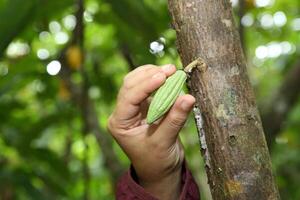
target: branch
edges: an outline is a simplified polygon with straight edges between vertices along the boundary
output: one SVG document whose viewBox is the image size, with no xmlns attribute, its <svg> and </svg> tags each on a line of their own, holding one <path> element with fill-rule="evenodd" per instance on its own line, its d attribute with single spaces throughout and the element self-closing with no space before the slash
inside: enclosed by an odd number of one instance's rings
<svg viewBox="0 0 300 200">
<path fill-rule="evenodd" d="M 87 106 L 85 106 L 89 104 L 87 89 L 88 91 L 88 81 L 84 68 L 84 57 L 83 53 L 84 49 L 84 25 L 83 21 L 84 9 L 84 0 L 77 0 L 77 3 L 78 9 L 75 15 L 76 19 L 76 25 L 73 34 L 73 44 L 75 44 L 79 46 L 82 54 L 82 57 L 80 65 L 80 71 L 81 75 L 83 78 L 83 82 L 81 88 L 81 94 L 79 107 L 80 107 L 82 115 L 82 122 L 86 122 L 87 114 L 88 116 Z M 88 123 L 84 123 L 83 124 L 82 131 L 82 135 L 85 147 L 84 152 L 84 156 L 82 160 L 82 166 L 83 174 L 84 186 L 83 199 L 85 200 L 89 200 L 90 180 L 90 174 L 88 164 L 88 145 L 86 142 L 86 135 L 88 135 L 90 128 Z"/>
<path fill-rule="evenodd" d="M 86 142 L 86 138 L 83 138 L 84 144 L 84 154 L 82 162 L 83 168 L 83 172 L 84 188 L 83 198 L 84 200 L 88 200 L 90 199 L 89 195 L 90 189 L 90 180 L 91 178 L 88 163 L 88 153 L 89 147 L 87 143 Z"/>
<path fill-rule="evenodd" d="M 290 71 L 286 75 L 283 82 L 270 105 L 268 111 L 262 115 L 262 120 L 264 129 L 266 134 L 266 138 L 268 143 L 269 149 L 271 149 L 277 135 L 279 134 L 283 127 L 284 122 L 286 119 L 288 114 L 292 109 L 297 102 L 300 94 L 300 61 L 298 61 Z"/>
<path fill-rule="evenodd" d="M 87 95 L 86 98 L 88 99 L 82 100 L 81 88 L 75 85 L 71 80 L 71 71 L 64 57 L 64 50 L 59 59 L 63 66 L 64 66 L 61 71 L 60 76 L 65 82 L 66 86 L 70 91 L 72 96 L 71 98 L 76 105 L 81 108 L 83 121 L 86 131 L 93 133 L 102 152 L 103 159 L 104 161 L 104 165 L 108 171 L 112 179 L 113 184 L 115 184 L 117 180 L 123 172 L 124 170 L 117 156 L 113 150 L 113 141 L 109 133 L 101 128 L 98 122 L 98 117 L 96 111 L 96 109 L 91 100 Z"/>
<path fill-rule="evenodd" d="M 102 152 L 105 167 L 110 175 L 112 179 L 113 184 L 115 184 L 118 178 L 123 172 L 123 168 L 114 151 L 113 150 L 113 141 L 110 135 L 105 131 L 101 128 L 98 122 L 98 118 L 95 107 L 92 101 L 89 97 L 87 92 L 89 88 L 89 82 L 87 74 L 84 67 L 84 61 L 82 60 L 80 71 L 83 81 L 82 85 L 78 86 L 74 84 L 71 80 L 71 76 L 72 72 L 71 68 L 66 60 L 65 56 L 66 51 L 68 48 L 67 46 L 61 53 L 59 59 L 63 66 L 60 74 L 61 78 L 65 81 L 67 87 L 71 93 L 73 102 L 81 109 L 81 112 L 83 124 L 83 133 L 86 134 L 89 132 L 93 133 Z M 84 42 L 84 37 L 83 10 L 84 12 L 83 4 L 83 0 L 78 0 L 78 9 L 76 15 L 77 20 L 77 24 L 74 30 L 73 35 L 73 39 L 70 45 L 77 44 L 80 48 L 83 53 Z"/>
<path fill-rule="evenodd" d="M 68 128 L 67 134 L 65 138 L 65 148 L 63 157 L 63 161 L 65 165 L 69 165 L 68 164 L 70 160 L 71 153 L 72 139 L 72 135 L 71 124 L 69 123 L 67 124 Z"/>
<path fill-rule="evenodd" d="M 120 47 L 121 52 L 129 67 L 130 71 L 134 70 L 136 68 L 136 64 L 135 66 L 133 59 L 129 50 L 129 48 L 126 44 L 122 44 Z"/>
</svg>

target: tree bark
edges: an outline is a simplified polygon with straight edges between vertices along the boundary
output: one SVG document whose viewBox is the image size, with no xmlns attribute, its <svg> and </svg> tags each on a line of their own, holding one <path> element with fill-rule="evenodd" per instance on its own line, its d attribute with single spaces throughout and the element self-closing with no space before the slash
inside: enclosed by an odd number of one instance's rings
<svg viewBox="0 0 300 200">
<path fill-rule="evenodd" d="M 245 58 L 244 58 L 237 29 L 235 28 L 232 13 L 232 9 L 229 0 L 212 0 L 208 1 L 184 0 L 169 0 L 169 8 L 177 36 L 178 51 L 185 66 L 198 58 L 198 66 L 191 70 L 188 84 L 191 94 L 197 98 L 194 112 L 200 140 L 202 153 L 205 159 L 207 175 L 213 198 L 217 200 L 249 199 L 262 200 L 269 200 L 280 199 L 277 187 L 272 174 L 271 163 L 265 138 L 253 91 L 247 75 Z"/>
<path fill-rule="evenodd" d="M 242 19 L 245 13 L 245 2 L 246 4 L 245 0 L 239 0 L 239 6 L 237 14 L 239 18 L 239 25 L 238 29 L 240 38 L 240 42 L 243 50 L 244 55 L 246 52 L 245 40 L 244 27 L 242 23 Z"/>
</svg>

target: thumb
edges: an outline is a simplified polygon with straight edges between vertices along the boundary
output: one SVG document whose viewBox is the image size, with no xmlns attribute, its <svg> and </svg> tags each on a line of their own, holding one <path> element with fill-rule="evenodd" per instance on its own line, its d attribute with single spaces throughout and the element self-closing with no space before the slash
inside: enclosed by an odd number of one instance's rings
<svg viewBox="0 0 300 200">
<path fill-rule="evenodd" d="M 195 102 L 195 98 L 193 96 L 189 95 L 185 95 L 178 97 L 178 98 L 166 116 L 162 121 L 157 131 L 157 136 L 156 136 L 159 141 L 164 141 L 175 142 L 177 138 L 179 132 L 183 126 L 189 114 L 189 113 L 192 109 Z"/>
</svg>

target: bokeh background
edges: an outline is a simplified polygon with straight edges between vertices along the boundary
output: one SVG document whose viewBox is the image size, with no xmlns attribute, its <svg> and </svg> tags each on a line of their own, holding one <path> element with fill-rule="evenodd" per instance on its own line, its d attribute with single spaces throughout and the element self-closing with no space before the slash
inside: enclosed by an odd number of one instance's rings
<svg viewBox="0 0 300 200">
<path fill-rule="evenodd" d="M 151 63 L 160 64 L 173 63 L 181 67 L 175 44 L 176 35 L 170 23 L 166 0 L 0 0 L 0 199 L 6 200 L 17 199 L 25 200 L 30 199 L 114 199 L 114 185 L 117 179 L 128 166 L 129 162 L 118 146 L 112 139 L 106 129 L 107 120 L 114 107 L 118 89 L 121 85 L 124 75 L 139 65 Z M 293 200 L 300 199 L 300 103 L 299 99 L 300 85 L 300 0 L 232 0 L 233 9 L 248 65 L 249 75 L 254 88 L 270 146 L 273 168 L 281 195 L 283 200 Z M 181 133 L 181 137 L 185 146 L 188 162 L 200 187 L 202 199 L 207 200 L 211 199 L 207 184 L 195 126 L 191 116 Z"/>
</svg>

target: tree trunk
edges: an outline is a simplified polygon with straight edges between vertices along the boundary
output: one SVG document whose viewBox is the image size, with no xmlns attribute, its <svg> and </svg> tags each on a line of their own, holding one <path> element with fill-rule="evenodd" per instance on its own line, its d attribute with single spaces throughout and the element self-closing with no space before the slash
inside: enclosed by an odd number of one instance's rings
<svg viewBox="0 0 300 200">
<path fill-rule="evenodd" d="M 178 51 L 185 66 L 198 58 L 198 66 L 192 69 L 188 83 L 191 93 L 197 100 L 194 111 L 197 126 L 208 177 L 213 199 L 218 200 L 246 199 L 257 200 L 269 200 L 280 199 L 278 191 L 272 173 L 270 158 L 259 114 L 257 108 L 253 91 L 247 75 L 246 64 L 240 42 L 239 36 L 234 24 L 231 5 L 229 0 L 211 0 L 207 1 L 195 0 L 169 0 L 169 8 L 177 35 Z"/>
</svg>

